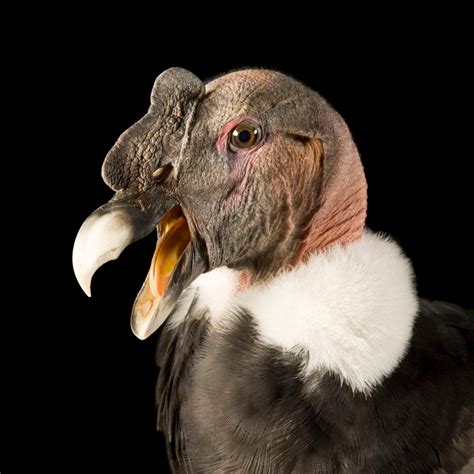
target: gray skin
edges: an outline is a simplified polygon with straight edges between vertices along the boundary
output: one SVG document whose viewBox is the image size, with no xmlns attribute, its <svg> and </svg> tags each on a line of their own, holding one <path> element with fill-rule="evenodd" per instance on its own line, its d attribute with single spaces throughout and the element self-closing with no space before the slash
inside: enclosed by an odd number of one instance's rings
<svg viewBox="0 0 474 474">
<path fill-rule="evenodd" d="M 199 254 L 208 270 L 226 265 L 232 268 L 247 270 L 253 278 L 264 278 L 290 265 L 309 230 L 310 223 L 326 196 L 325 187 L 344 165 L 358 156 L 349 132 L 343 120 L 318 94 L 287 76 L 274 71 L 241 71 L 213 81 L 207 90 L 197 77 L 184 69 L 174 68 L 161 73 L 154 84 L 149 113 L 124 133 L 106 157 L 103 168 L 103 177 L 107 184 L 118 193 L 118 199 L 141 200 L 147 209 L 160 204 L 160 212 L 155 212 L 156 220 L 174 200 L 182 206 L 193 236 L 193 245 L 199 247 Z M 244 152 L 232 151 L 227 144 L 219 148 L 217 141 L 224 126 L 234 120 L 250 116 L 261 126 L 264 137 L 256 151 Z M 170 163 L 174 171 L 165 182 L 158 185 L 152 179 L 153 170 Z M 324 149 L 324 159 L 318 153 L 317 141 Z M 166 206 L 162 205 L 163 200 L 170 201 Z"/>
<path fill-rule="evenodd" d="M 241 271 L 241 280 L 247 284 L 255 284 L 299 263 L 315 251 L 320 251 L 335 243 L 344 244 L 359 238 L 363 231 L 366 212 L 366 182 L 357 150 L 345 122 L 318 94 L 293 79 L 278 72 L 263 70 L 240 71 L 223 76 L 204 85 L 197 77 L 185 69 L 173 68 L 161 74 L 154 83 L 149 112 L 121 136 L 106 157 L 102 172 L 104 180 L 116 193 L 110 202 L 96 211 L 86 220 L 77 236 L 73 256 L 75 272 L 83 289 L 90 295 L 90 278 L 100 265 L 118 256 L 127 245 L 151 232 L 169 209 L 179 204 L 190 228 L 191 242 L 184 252 L 159 303 L 147 315 L 143 316 L 143 299 L 139 296 L 132 312 L 132 329 L 139 338 L 147 337 L 156 330 L 174 309 L 182 292 L 201 273 L 223 266 Z M 250 120 L 259 130 L 259 139 L 251 148 L 236 147 L 230 138 L 235 125 Z M 163 181 L 154 179 L 154 171 L 166 166 L 172 170 Z M 141 294 L 146 294 L 146 281 Z"/>
</svg>

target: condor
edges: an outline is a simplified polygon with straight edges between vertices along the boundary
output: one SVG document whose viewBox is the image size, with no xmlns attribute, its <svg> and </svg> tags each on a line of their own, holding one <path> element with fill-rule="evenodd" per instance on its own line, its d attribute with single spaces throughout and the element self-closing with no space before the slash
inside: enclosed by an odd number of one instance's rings
<svg viewBox="0 0 474 474">
<path fill-rule="evenodd" d="M 226 472 L 265 473 L 474 473 L 474 373 L 473 342 L 474 314 L 449 303 L 423 301 L 416 294 L 411 263 L 392 239 L 365 229 L 367 186 L 358 151 L 344 121 L 319 94 L 281 73 L 265 70 L 236 71 L 205 83 L 185 69 L 173 68 L 162 73 L 154 84 L 149 112 L 121 136 L 104 161 L 103 179 L 117 194 L 85 221 L 76 238 L 73 254 L 74 271 L 83 290 L 90 295 L 90 281 L 95 271 L 106 262 L 117 257 L 127 245 L 157 229 L 158 238 L 150 269 L 133 308 L 131 326 L 137 337 L 144 339 L 163 325 L 158 351 L 160 371 L 157 391 L 158 425 L 167 438 L 169 460 L 175 472 L 217 473 Z"/>
</svg>

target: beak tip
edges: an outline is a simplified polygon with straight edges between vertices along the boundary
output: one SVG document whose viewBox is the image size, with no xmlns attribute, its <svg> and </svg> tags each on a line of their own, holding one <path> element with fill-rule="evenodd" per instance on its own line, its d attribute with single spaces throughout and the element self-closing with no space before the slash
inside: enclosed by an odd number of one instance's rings
<svg viewBox="0 0 474 474">
<path fill-rule="evenodd" d="M 139 340 L 143 340 L 147 339 L 150 335 L 151 334 L 147 329 L 146 327 L 134 324 L 133 320 L 131 324 L 131 329 L 133 333 Z"/>
<path fill-rule="evenodd" d="M 76 279 L 79 285 L 84 292 L 88 297 L 91 297 L 91 280 L 93 272 L 85 270 L 83 265 L 80 264 L 74 256 L 73 259 L 73 268 Z"/>
<path fill-rule="evenodd" d="M 91 292 L 90 279 L 86 280 L 81 278 L 76 274 L 76 278 L 79 284 L 79 285 L 85 294 L 90 298 L 91 296 Z"/>
</svg>

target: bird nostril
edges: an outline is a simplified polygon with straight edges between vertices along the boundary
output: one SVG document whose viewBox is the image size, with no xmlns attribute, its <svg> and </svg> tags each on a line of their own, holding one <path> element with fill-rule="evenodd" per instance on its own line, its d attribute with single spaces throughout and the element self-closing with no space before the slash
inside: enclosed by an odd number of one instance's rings
<svg viewBox="0 0 474 474">
<path fill-rule="evenodd" d="M 153 172 L 152 176 L 153 180 L 157 183 L 163 183 L 167 178 L 170 174 L 173 168 L 172 165 L 168 164 L 158 168 Z"/>
</svg>

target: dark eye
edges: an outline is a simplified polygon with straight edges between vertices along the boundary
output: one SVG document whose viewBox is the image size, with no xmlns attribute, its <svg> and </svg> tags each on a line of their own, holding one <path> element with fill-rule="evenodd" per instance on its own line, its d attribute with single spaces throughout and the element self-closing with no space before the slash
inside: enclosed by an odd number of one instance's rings
<svg viewBox="0 0 474 474">
<path fill-rule="evenodd" d="M 233 129 L 230 135 L 230 143 L 233 148 L 242 149 L 248 149 L 252 147 L 261 140 L 261 130 L 259 126 L 252 121 L 247 120 L 247 121 L 242 122 Z"/>
</svg>

